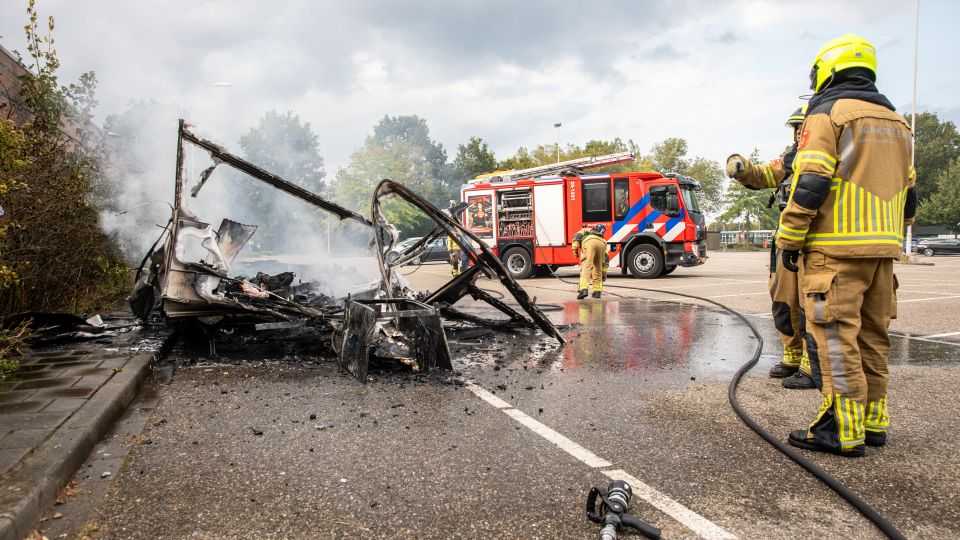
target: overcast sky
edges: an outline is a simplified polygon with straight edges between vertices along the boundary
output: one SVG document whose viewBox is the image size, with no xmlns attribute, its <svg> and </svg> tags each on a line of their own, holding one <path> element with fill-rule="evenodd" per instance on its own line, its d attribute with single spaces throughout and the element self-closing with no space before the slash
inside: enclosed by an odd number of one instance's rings
<svg viewBox="0 0 960 540">
<path fill-rule="evenodd" d="M 560 143 L 582 144 L 589 139 L 633 138 L 645 152 L 655 142 L 675 135 L 689 140 L 691 153 L 721 162 L 730 153 L 760 148 L 762 158 L 774 159 L 789 139 L 784 121 L 806 92 L 811 61 L 820 45 L 843 32 L 865 35 L 878 48 L 880 88 L 903 113 L 910 110 L 914 44 L 914 2 L 908 0 L 771 2 L 763 1 L 512 1 L 215 1 L 37 0 L 40 15 L 56 17 L 55 36 L 65 82 L 90 69 L 99 78 L 99 121 L 138 98 L 190 106 L 199 132 L 237 149 L 237 140 L 267 109 L 293 110 L 318 132 L 321 151 L 331 177 L 384 115 L 420 114 L 451 156 L 471 136 L 482 136 L 502 160 L 522 145 L 552 144 L 557 136 L 553 124 L 561 121 Z M 960 121 L 960 71 L 954 50 L 960 2 L 922 0 L 920 21 L 919 110 L 932 110 L 955 122 Z M 24 50 L 25 0 L 0 1 L 0 41 L 8 50 Z M 216 81 L 229 81 L 231 87 L 190 90 Z"/>
</svg>

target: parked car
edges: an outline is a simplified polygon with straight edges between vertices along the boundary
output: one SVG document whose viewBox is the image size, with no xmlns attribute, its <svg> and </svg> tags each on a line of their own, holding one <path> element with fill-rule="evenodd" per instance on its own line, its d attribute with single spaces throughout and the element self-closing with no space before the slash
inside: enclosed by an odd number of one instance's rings
<svg viewBox="0 0 960 540">
<path fill-rule="evenodd" d="M 429 243 L 421 254 L 411 260 L 408 264 L 418 265 L 424 262 L 442 261 L 447 262 L 449 258 L 449 254 L 446 242 L 446 236 L 437 239 Z M 419 241 L 423 237 L 414 237 L 404 240 L 396 244 L 393 248 L 386 256 L 386 261 L 391 262 L 397 260 L 404 251 Z"/>
<path fill-rule="evenodd" d="M 939 254 L 960 254 L 960 239 L 954 238 L 937 238 L 924 240 L 918 243 L 917 247 L 917 251 L 925 256 L 931 256 Z"/>
</svg>

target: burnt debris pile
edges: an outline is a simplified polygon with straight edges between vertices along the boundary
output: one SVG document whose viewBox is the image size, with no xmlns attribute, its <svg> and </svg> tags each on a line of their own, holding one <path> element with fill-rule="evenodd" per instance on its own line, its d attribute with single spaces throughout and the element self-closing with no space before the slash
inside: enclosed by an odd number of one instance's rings
<svg viewBox="0 0 960 540">
<path fill-rule="evenodd" d="M 453 367 L 443 325 L 446 318 L 494 328 L 505 325 L 538 328 L 561 343 L 562 336 L 484 242 L 467 230 L 456 217 L 459 209 L 441 210 L 404 186 L 387 179 L 381 181 L 373 194 L 370 220 L 259 167 L 198 136 L 181 119 L 179 131 L 172 217 L 141 262 L 130 304 L 135 315 L 145 321 L 158 311 L 164 322 L 192 321 L 207 329 L 207 336 L 233 336 L 225 327 L 259 331 L 280 331 L 308 327 L 320 331 L 314 335 L 330 341 L 330 349 L 338 355 L 341 366 L 364 382 L 371 360 L 386 360 L 419 372 Z M 232 275 L 238 254 L 256 233 L 257 224 L 244 224 L 225 217 L 217 227 L 192 211 L 188 202 L 208 183 L 215 168 L 225 164 L 340 219 L 356 222 L 370 228 L 380 278 L 341 295 L 326 294 L 322 283 L 301 281 L 294 272 L 244 272 L 248 275 Z M 465 271 L 434 291 L 414 292 L 396 269 L 420 256 L 430 242 L 442 237 L 453 239 L 470 259 Z M 435 223 L 435 228 L 418 242 L 397 252 L 397 232 L 380 208 L 387 199 L 399 199 L 421 211 Z M 202 172 L 193 186 L 184 175 L 184 157 L 187 143 L 208 153 L 214 164 Z M 452 306 L 465 296 L 485 302 L 508 317 L 504 320 L 487 320 L 460 311 Z M 515 307 L 476 286 L 480 276 L 498 280 L 515 301 Z"/>
</svg>

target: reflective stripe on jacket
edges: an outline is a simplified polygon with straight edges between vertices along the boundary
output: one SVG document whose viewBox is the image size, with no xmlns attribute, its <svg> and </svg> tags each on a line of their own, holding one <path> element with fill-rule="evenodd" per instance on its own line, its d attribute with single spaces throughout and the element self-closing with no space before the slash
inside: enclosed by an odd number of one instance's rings
<svg viewBox="0 0 960 540">
<path fill-rule="evenodd" d="M 776 244 L 782 249 L 802 249 L 806 251 L 820 251 L 833 257 L 897 257 L 901 250 L 904 225 L 912 222 L 916 204 L 913 190 L 915 178 L 911 164 L 911 132 L 904 118 L 888 108 L 868 101 L 841 98 L 818 107 L 808 114 L 801 129 L 800 145 L 794 164 L 789 203 L 781 215 Z"/>
<path fill-rule="evenodd" d="M 780 156 L 782 157 L 765 164 L 757 165 L 747 162 L 746 167 L 741 175 L 735 179 L 746 188 L 754 190 L 776 188 L 786 175 L 783 160 L 785 154 Z"/>
</svg>

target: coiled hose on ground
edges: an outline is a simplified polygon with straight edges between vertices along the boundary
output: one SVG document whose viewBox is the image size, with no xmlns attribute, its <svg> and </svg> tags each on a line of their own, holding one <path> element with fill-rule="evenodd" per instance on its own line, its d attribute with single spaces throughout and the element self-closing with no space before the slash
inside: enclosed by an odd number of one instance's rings
<svg viewBox="0 0 960 540">
<path fill-rule="evenodd" d="M 738 369 L 728 387 L 728 395 L 731 406 L 741 420 L 762 438 L 820 480 L 854 507 L 888 537 L 895 540 L 906 539 L 892 524 L 855 493 L 826 471 L 801 455 L 787 444 L 773 436 L 756 422 L 743 408 L 737 398 L 737 390 L 743 376 L 756 365 L 762 352 L 763 340 L 758 330 L 746 317 L 737 311 L 721 303 L 708 298 L 685 293 L 624 285 L 617 285 L 606 283 L 603 288 L 617 288 L 664 294 L 694 299 L 712 304 L 735 316 L 748 326 L 757 340 L 757 346 L 751 358 Z M 577 283 L 563 279 L 551 270 L 552 276 L 564 283 L 577 285 Z"/>
</svg>

